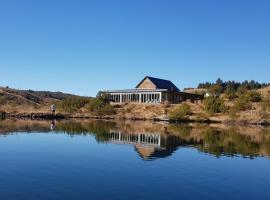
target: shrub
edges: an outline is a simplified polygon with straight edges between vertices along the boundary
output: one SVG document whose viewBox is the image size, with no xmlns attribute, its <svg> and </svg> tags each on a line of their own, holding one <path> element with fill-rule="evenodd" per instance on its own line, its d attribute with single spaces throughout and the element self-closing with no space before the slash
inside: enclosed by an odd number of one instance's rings
<svg viewBox="0 0 270 200">
<path fill-rule="evenodd" d="M 98 96 L 90 101 L 86 107 L 90 112 L 94 112 L 97 115 L 101 116 L 106 115 L 110 115 L 115 114 L 115 109 L 110 104 L 109 96 L 107 95 L 98 95 Z"/>
<path fill-rule="evenodd" d="M 232 100 L 236 98 L 237 97 L 236 92 L 234 89 L 235 88 L 232 88 L 228 87 L 225 91 L 225 96 L 230 100 Z"/>
<path fill-rule="evenodd" d="M 240 111 L 244 111 L 251 108 L 252 106 L 250 102 L 249 102 L 244 98 L 238 98 L 234 105 L 230 108 L 229 113 L 231 117 L 236 117 L 237 115 Z"/>
<path fill-rule="evenodd" d="M 245 98 L 247 98 L 247 101 L 252 102 L 258 102 L 262 101 L 262 97 L 260 93 L 256 91 L 250 91 L 245 94 Z"/>
<path fill-rule="evenodd" d="M 91 98 L 85 97 L 81 97 L 71 96 L 73 97 L 68 97 L 59 103 L 58 102 L 57 107 L 62 111 L 70 113 L 78 111 L 80 109 L 86 105 L 90 102 Z"/>
<path fill-rule="evenodd" d="M 209 96 L 211 97 L 209 97 L 205 99 L 204 99 L 203 103 L 203 107 L 206 112 L 211 113 L 221 113 L 226 112 L 227 108 L 225 104 L 224 103 L 223 99 L 222 99 L 219 97 Z"/>
<path fill-rule="evenodd" d="M 179 119 L 183 119 L 185 116 L 193 114 L 192 113 L 190 106 L 187 104 L 182 104 L 180 105 L 179 105 L 170 111 L 168 115 L 169 115 L 169 119 L 175 120 Z"/>
<path fill-rule="evenodd" d="M 238 112 L 247 110 L 252 108 L 252 102 L 260 102 L 262 99 L 261 94 L 255 91 L 247 91 L 247 92 L 239 96 L 234 105 L 231 107 L 229 112 L 232 117 L 235 117 Z"/>
<path fill-rule="evenodd" d="M 237 96 L 241 96 L 245 94 L 248 90 L 247 89 L 244 85 L 240 85 L 237 89 Z"/>
</svg>

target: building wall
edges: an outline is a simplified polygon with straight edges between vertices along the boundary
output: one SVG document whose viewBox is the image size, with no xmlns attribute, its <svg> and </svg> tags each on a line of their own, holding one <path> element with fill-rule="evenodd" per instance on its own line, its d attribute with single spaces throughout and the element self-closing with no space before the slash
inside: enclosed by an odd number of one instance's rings
<svg viewBox="0 0 270 200">
<path fill-rule="evenodd" d="M 184 101 L 189 101 L 194 102 L 201 101 L 203 98 L 203 96 L 201 95 L 187 93 L 181 92 L 173 92 L 169 91 L 167 92 L 163 92 L 162 95 L 162 101 L 163 103 L 176 104 L 180 103 Z"/>
<path fill-rule="evenodd" d="M 156 89 L 156 87 L 149 79 L 145 79 L 137 88 L 140 89 Z"/>
<path fill-rule="evenodd" d="M 184 101 L 197 102 L 203 99 L 202 95 L 193 94 L 182 92 L 163 91 L 165 92 L 148 91 L 150 92 L 139 92 L 131 93 L 133 92 L 127 93 L 109 93 L 111 96 L 111 101 L 114 103 L 137 102 L 135 103 L 161 103 L 176 104 L 180 103 Z"/>
</svg>

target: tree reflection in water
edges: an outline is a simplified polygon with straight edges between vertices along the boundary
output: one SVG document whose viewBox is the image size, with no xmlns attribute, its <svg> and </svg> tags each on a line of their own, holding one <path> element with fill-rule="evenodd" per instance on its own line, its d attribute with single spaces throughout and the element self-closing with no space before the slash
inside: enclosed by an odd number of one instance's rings
<svg viewBox="0 0 270 200">
<path fill-rule="evenodd" d="M 191 146 L 197 148 L 199 151 L 211 154 L 217 157 L 224 156 L 241 156 L 249 158 L 253 158 L 259 156 L 269 157 L 270 153 L 270 129 L 257 127 L 230 127 L 202 125 L 190 125 L 168 124 L 158 123 L 143 121 L 124 121 L 120 122 L 112 121 L 93 120 L 81 121 L 74 120 L 66 121 L 41 121 L 13 120 L 0 121 L 0 134 L 3 135 L 21 132 L 47 132 L 64 133 L 71 136 L 80 135 L 91 135 L 95 137 L 96 141 L 101 143 L 124 144 L 134 146 L 135 150 L 143 160 L 152 160 L 171 156 L 178 148 Z"/>
</svg>

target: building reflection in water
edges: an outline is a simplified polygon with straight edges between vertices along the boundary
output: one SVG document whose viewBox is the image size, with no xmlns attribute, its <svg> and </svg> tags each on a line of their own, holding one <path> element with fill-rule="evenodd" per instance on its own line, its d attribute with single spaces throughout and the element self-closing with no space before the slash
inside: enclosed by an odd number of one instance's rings
<svg viewBox="0 0 270 200">
<path fill-rule="evenodd" d="M 159 158 L 163 158 L 172 155 L 172 154 L 181 144 L 181 140 L 179 137 L 173 136 L 167 136 L 165 135 L 161 136 L 160 134 L 154 133 L 137 133 L 131 134 L 123 133 L 120 131 L 115 131 L 117 130 L 113 131 L 110 131 L 109 136 L 109 142 L 117 144 L 129 144 L 134 145 L 136 151 L 140 156 L 143 160 L 151 160 Z"/>
<path fill-rule="evenodd" d="M 154 160 L 158 158 L 165 158 L 172 155 L 179 147 L 193 147 L 200 151 L 219 157 L 224 156 L 240 156 L 252 159 L 259 156 L 270 157 L 270 128 L 248 127 L 238 126 L 230 127 L 228 126 L 220 127 L 205 125 L 194 125 L 164 124 L 149 122 L 139 122 L 134 121 L 130 122 L 125 121 L 123 122 L 95 120 L 78 121 L 74 120 L 60 121 L 46 121 L 42 120 L 38 121 L 32 120 L 4 120 L 0 122 L 0 135 L 4 136 L 16 133 L 25 132 L 29 133 L 34 132 L 46 133 L 54 130 L 54 134 L 67 134 L 71 136 L 80 135 L 86 136 L 89 135 L 93 136 L 97 142 L 103 143 L 122 144 L 132 145 L 140 157 L 144 160 Z"/>
</svg>

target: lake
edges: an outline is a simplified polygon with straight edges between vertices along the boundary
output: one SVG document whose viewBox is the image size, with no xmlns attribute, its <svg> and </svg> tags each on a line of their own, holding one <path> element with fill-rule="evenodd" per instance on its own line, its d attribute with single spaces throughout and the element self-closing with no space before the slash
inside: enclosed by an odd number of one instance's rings
<svg viewBox="0 0 270 200">
<path fill-rule="evenodd" d="M 170 124 L 142 121 L 100 121 L 96 120 L 70 121 L 52 121 L 2 120 L 0 126 L 0 200 L 10 200 L 77 199 L 178 199 L 225 199 L 270 199 L 270 129 L 259 127 L 231 127 L 222 125 Z"/>
</svg>

